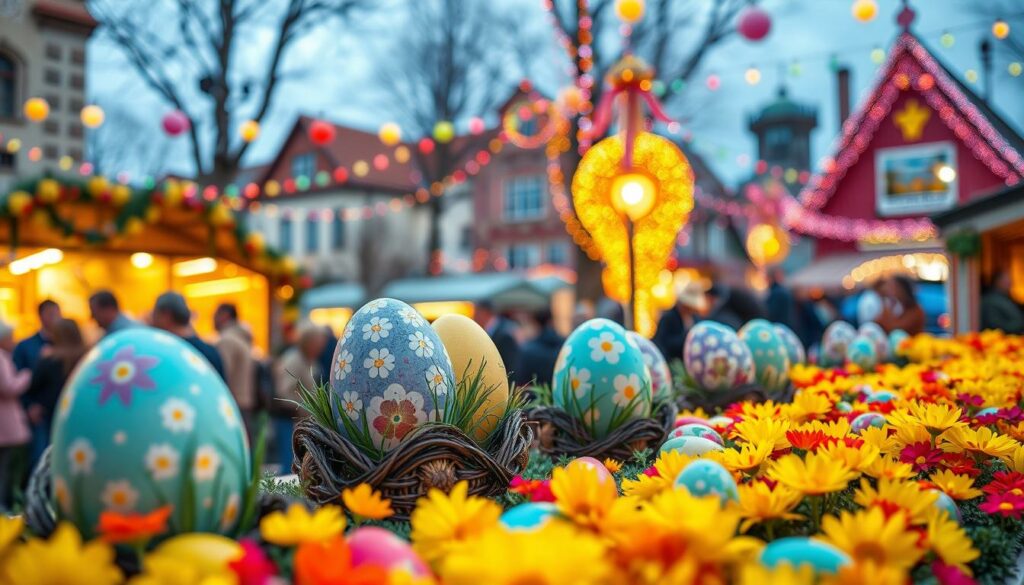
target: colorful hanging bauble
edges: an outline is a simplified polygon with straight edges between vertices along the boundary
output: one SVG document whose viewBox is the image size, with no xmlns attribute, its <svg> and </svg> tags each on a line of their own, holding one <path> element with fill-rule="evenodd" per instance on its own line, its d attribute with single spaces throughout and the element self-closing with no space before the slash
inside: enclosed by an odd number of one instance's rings
<svg viewBox="0 0 1024 585">
<path fill-rule="evenodd" d="M 162 122 L 162 126 L 166 134 L 173 137 L 180 135 L 185 132 L 190 128 L 190 119 L 185 113 L 179 110 L 174 110 L 164 115 Z"/>
<path fill-rule="evenodd" d="M 378 137 L 383 144 L 390 147 L 398 144 L 401 140 L 401 128 L 396 122 L 386 122 L 378 129 Z"/>
<path fill-rule="evenodd" d="M 877 16 L 878 10 L 877 0 L 855 0 L 851 7 L 851 12 L 854 18 L 861 22 L 868 22 L 872 20 Z"/>
<path fill-rule="evenodd" d="M 1008 22 L 1002 19 L 997 19 L 993 24 L 991 30 L 994 37 L 1000 40 L 1006 39 L 1010 33 L 1010 26 Z"/>
<path fill-rule="evenodd" d="M 483 133 L 486 127 L 483 119 L 479 117 L 474 117 L 469 120 L 469 130 L 471 134 L 476 135 Z"/>
<path fill-rule="evenodd" d="M 328 122 L 321 120 L 315 120 L 309 125 L 308 134 L 310 139 L 316 146 L 325 146 L 333 142 L 336 136 L 336 129 L 334 125 Z"/>
<path fill-rule="evenodd" d="M 645 10 L 645 4 L 643 0 L 617 0 L 615 6 L 616 14 L 620 20 L 628 24 L 632 24 L 637 22 L 643 17 Z"/>
<path fill-rule="evenodd" d="M 418 143 L 418 150 L 423 154 L 430 154 L 434 151 L 435 147 L 434 141 L 427 137 L 421 139 Z"/>
<path fill-rule="evenodd" d="M 757 267 L 765 267 L 775 265 L 785 260 L 790 250 L 790 243 L 788 234 L 780 225 L 773 223 L 760 223 L 753 226 L 748 232 L 746 240 L 746 248 L 748 256 Z"/>
<path fill-rule="evenodd" d="M 42 122 L 48 117 L 50 109 L 48 102 L 44 99 L 39 97 L 28 98 L 24 104 L 23 109 L 24 114 L 27 119 L 32 122 Z"/>
<path fill-rule="evenodd" d="M 744 9 L 740 15 L 738 21 L 737 30 L 741 36 L 750 41 L 758 41 L 762 40 L 770 33 L 772 22 L 771 18 L 768 12 L 755 5 L 751 5 Z"/>
<path fill-rule="evenodd" d="M 261 129 L 258 121 L 252 120 L 246 120 L 239 126 L 239 134 L 243 141 L 248 142 L 252 142 L 258 138 Z"/>
<path fill-rule="evenodd" d="M 105 118 L 105 114 L 103 110 L 100 106 L 93 104 L 84 106 L 79 114 L 83 125 L 87 128 L 93 129 L 101 126 Z"/>
<path fill-rule="evenodd" d="M 432 136 L 439 144 L 446 144 L 450 142 L 454 139 L 455 133 L 454 125 L 449 121 L 439 121 L 434 125 Z"/>
</svg>

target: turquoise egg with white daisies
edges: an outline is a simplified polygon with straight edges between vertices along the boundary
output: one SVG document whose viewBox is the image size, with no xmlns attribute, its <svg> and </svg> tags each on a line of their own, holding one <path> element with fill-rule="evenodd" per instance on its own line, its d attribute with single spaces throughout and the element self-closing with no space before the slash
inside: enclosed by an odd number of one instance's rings
<svg viewBox="0 0 1024 585">
<path fill-rule="evenodd" d="M 804 565 L 810 566 L 816 574 L 837 574 L 842 567 L 852 564 L 852 560 L 846 553 L 820 540 L 801 536 L 780 538 L 770 542 L 761 551 L 759 559 L 764 566 L 772 568 L 784 563 L 797 567 Z"/>
<path fill-rule="evenodd" d="M 790 365 L 787 348 L 784 342 L 778 335 L 774 326 L 770 322 L 763 319 L 755 319 L 750 321 L 739 330 L 738 335 L 750 351 L 755 368 L 755 376 L 758 383 L 768 391 L 776 391 L 784 389 L 789 383 L 788 373 Z"/>
<path fill-rule="evenodd" d="M 718 462 L 705 459 L 701 459 L 689 463 L 679 474 L 673 483 L 677 487 L 683 487 L 691 494 L 696 496 L 716 495 L 723 504 L 728 501 L 738 501 L 738 491 L 736 482 L 730 472 Z"/>
<path fill-rule="evenodd" d="M 145 514 L 170 505 L 169 534 L 192 532 L 231 533 L 237 525 L 251 474 L 250 452 L 243 422 L 229 389 L 206 359 L 184 340 L 159 330 L 139 326 L 104 337 L 80 362 L 61 393 L 54 419 L 51 459 L 52 493 L 58 518 L 72 522 L 87 539 L 95 536 L 100 514 L 105 511 L 127 514 Z"/>
<path fill-rule="evenodd" d="M 678 437 L 698 437 L 714 441 L 720 445 L 724 445 L 724 441 L 720 434 L 713 429 L 703 424 L 693 423 L 674 428 L 669 434 L 667 439 L 672 439 Z"/>
<path fill-rule="evenodd" d="M 910 338 L 909 334 L 905 331 L 901 329 L 896 329 L 889 333 L 888 340 L 888 352 L 887 357 L 889 362 L 900 364 L 906 361 L 904 357 L 900 355 L 900 349 L 903 342 Z"/>
<path fill-rule="evenodd" d="M 858 331 L 858 336 L 868 338 L 875 347 L 877 357 L 878 361 L 886 361 L 889 354 L 889 337 L 881 326 L 873 322 L 868 322 L 861 325 Z"/>
<path fill-rule="evenodd" d="M 582 422 L 593 437 L 600 438 L 631 420 L 650 416 L 653 394 L 651 376 L 640 349 L 628 336 L 624 328 L 613 321 L 599 318 L 585 322 L 575 329 L 566 340 L 557 358 L 552 383 L 552 392 L 554 404 Z"/>
<path fill-rule="evenodd" d="M 659 449 L 660 454 L 670 451 L 675 451 L 681 454 L 693 457 L 697 457 L 713 451 L 720 451 L 724 450 L 723 446 L 717 442 L 709 438 L 693 436 L 679 436 L 668 439 L 664 442 Z"/>
<path fill-rule="evenodd" d="M 436 330 L 413 308 L 404 302 L 389 298 L 380 298 L 369 302 L 359 309 L 348 322 L 336 346 L 332 362 L 330 382 L 335 398 L 334 405 L 341 432 L 349 436 L 353 430 L 383 452 L 392 449 L 415 429 L 428 422 L 442 420 L 447 401 L 455 392 L 455 377 L 451 360 Z"/>
</svg>

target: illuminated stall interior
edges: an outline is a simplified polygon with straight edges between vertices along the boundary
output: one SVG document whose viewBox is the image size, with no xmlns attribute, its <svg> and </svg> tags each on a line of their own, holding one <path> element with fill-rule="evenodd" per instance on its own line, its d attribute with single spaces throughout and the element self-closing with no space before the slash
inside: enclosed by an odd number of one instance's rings
<svg viewBox="0 0 1024 585">
<path fill-rule="evenodd" d="M 217 305 L 224 302 L 234 303 L 238 308 L 241 321 L 251 328 L 255 346 L 266 353 L 270 345 L 272 300 L 271 281 L 243 254 L 233 229 L 212 227 L 195 212 L 185 209 L 165 210 L 156 221 L 139 225 L 98 245 L 86 245 L 80 238 L 68 237 L 42 221 L 23 221 L 18 225 L 17 244 L 11 252 L 11 260 L 0 271 L 0 317 L 14 326 L 17 338 L 29 336 L 39 328 L 37 306 L 42 300 L 51 299 L 59 303 L 65 316 L 78 322 L 89 341 L 95 341 L 102 333 L 90 317 L 88 297 L 98 290 L 109 289 L 117 296 L 123 312 L 138 321 L 146 321 L 158 295 L 168 290 L 177 291 L 185 297 L 195 316 L 193 323 L 200 337 L 214 337 L 213 314 Z M 101 225 L 110 219 L 95 205 L 69 203 L 61 206 L 64 217 L 74 217 L 76 227 Z M 0 242 L 9 246 L 12 242 L 9 223 L 0 228 Z M 276 292 L 284 296 L 295 293 L 288 287 L 282 287 Z"/>
</svg>

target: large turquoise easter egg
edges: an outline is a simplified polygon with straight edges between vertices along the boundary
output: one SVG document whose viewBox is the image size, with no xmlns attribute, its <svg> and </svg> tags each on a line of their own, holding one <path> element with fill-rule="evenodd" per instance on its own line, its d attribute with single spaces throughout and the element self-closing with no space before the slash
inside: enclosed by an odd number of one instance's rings
<svg viewBox="0 0 1024 585">
<path fill-rule="evenodd" d="M 690 436 L 708 439 L 724 446 L 724 441 L 720 434 L 711 428 L 704 424 L 687 424 L 673 429 L 669 434 L 667 439 Z"/>
<path fill-rule="evenodd" d="M 847 554 L 832 546 L 821 541 L 805 537 L 786 537 L 769 542 L 762 550 L 760 556 L 760 562 L 769 568 L 773 568 L 782 563 L 788 563 L 794 566 L 810 565 L 816 573 L 836 574 L 843 567 L 853 563 Z"/>
<path fill-rule="evenodd" d="M 881 361 L 887 360 L 889 352 L 889 338 L 885 331 L 876 323 L 872 322 L 868 322 L 861 325 L 858 331 L 858 336 L 868 338 L 874 346 L 876 351 L 877 359 Z"/>
<path fill-rule="evenodd" d="M 761 319 L 754 319 L 743 326 L 738 333 L 740 340 L 744 342 L 750 351 L 755 367 L 755 375 L 758 383 L 768 391 L 777 391 L 785 388 L 788 384 L 789 358 L 785 343 L 779 338 L 773 325 L 768 321 Z"/>
<path fill-rule="evenodd" d="M 889 333 L 888 340 L 888 361 L 895 363 L 901 363 L 906 360 L 899 353 L 901 344 L 906 340 L 910 338 L 909 334 L 905 330 L 897 329 Z"/>
<path fill-rule="evenodd" d="M 857 335 L 856 329 L 851 325 L 844 321 L 836 321 L 829 325 L 826 329 L 822 338 L 820 359 L 823 364 L 830 366 L 842 364 L 846 357 L 846 351 L 849 344 L 853 342 Z"/>
<path fill-rule="evenodd" d="M 540 528 L 552 518 L 557 517 L 559 513 L 556 505 L 549 502 L 527 502 L 513 507 L 505 511 L 500 517 L 500 521 L 506 528 L 517 530 L 532 530 Z"/>
<path fill-rule="evenodd" d="M 139 326 L 107 336 L 85 356 L 70 377 L 60 398 L 53 426 L 52 469 L 53 493 L 59 518 L 73 522 L 87 539 L 94 536 L 101 511 L 144 514 L 170 504 L 169 534 L 197 531 L 227 533 L 235 529 L 251 473 L 250 455 L 244 426 L 234 399 L 212 365 L 188 343 L 163 331 Z"/>
<path fill-rule="evenodd" d="M 868 372 L 873 371 L 878 362 L 878 356 L 875 345 L 869 338 L 862 336 L 858 336 L 846 347 L 846 357 L 847 361 L 860 367 L 863 371 Z"/>
<path fill-rule="evenodd" d="M 773 326 L 777 335 L 785 346 L 790 365 L 802 364 L 806 363 L 806 351 L 801 341 L 794 331 L 786 325 L 779 323 L 774 323 Z"/>
<path fill-rule="evenodd" d="M 359 436 L 366 436 L 379 449 L 390 450 L 414 429 L 429 421 L 442 420 L 446 401 L 455 391 L 455 378 L 450 358 L 437 333 L 417 311 L 405 303 L 394 299 L 382 298 L 368 302 L 351 317 L 335 349 L 331 371 L 331 384 L 341 431 L 348 436 L 355 430 Z"/>
<path fill-rule="evenodd" d="M 686 488 L 693 495 L 698 496 L 717 495 L 723 504 L 727 501 L 738 501 L 738 492 L 735 480 L 726 468 L 715 461 L 701 459 L 690 463 L 682 470 L 675 480 L 674 486 Z"/>
<path fill-rule="evenodd" d="M 670 395 L 672 391 L 672 377 L 668 363 L 656 345 L 650 340 L 635 332 L 627 331 L 627 336 L 632 340 L 642 353 L 644 361 L 650 371 L 653 396 L 657 397 Z"/>
<path fill-rule="evenodd" d="M 687 372 L 701 388 L 711 391 L 729 390 L 753 382 L 755 374 L 754 361 L 748 348 L 730 327 L 713 321 L 703 321 L 694 325 L 688 333 L 684 343 L 684 362 Z"/>
<path fill-rule="evenodd" d="M 557 359 L 552 383 L 554 404 L 582 421 L 594 438 L 601 438 L 628 421 L 650 415 L 652 399 L 651 377 L 640 349 L 630 340 L 621 326 L 607 319 L 592 319 L 582 324 L 567 338 Z"/>
<path fill-rule="evenodd" d="M 854 433 L 859 434 L 870 427 L 883 428 L 887 421 L 884 415 L 874 412 L 868 412 L 859 415 L 852 420 L 851 425 L 851 429 Z"/>
<path fill-rule="evenodd" d="M 662 444 L 659 450 L 662 454 L 669 451 L 675 451 L 682 454 L 694 457 L 702 455 L 712 451 L 719 451 L 723 450 L 723 446 L 712 440 L 707 438 L 691 436 L 682 436 L 669 439 Z"/>
</svg>

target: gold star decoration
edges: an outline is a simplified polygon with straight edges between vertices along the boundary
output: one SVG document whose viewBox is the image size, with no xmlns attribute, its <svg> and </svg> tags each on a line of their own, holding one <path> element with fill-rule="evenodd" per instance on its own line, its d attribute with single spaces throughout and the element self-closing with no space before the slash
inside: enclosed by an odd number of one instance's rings
<svg viewBox="0 0 1024 585">
<path fill-rule="evenodd" d="M 916 99 L 908 99 L 903 109 L 897 112 L 894 116 L 894 123 L 900 130 L 905 141 L 914 141 L 920 139 L 924 129 L 931 116 L 931 109 L 927 107 L 923 107 Z"/>
</svg>

